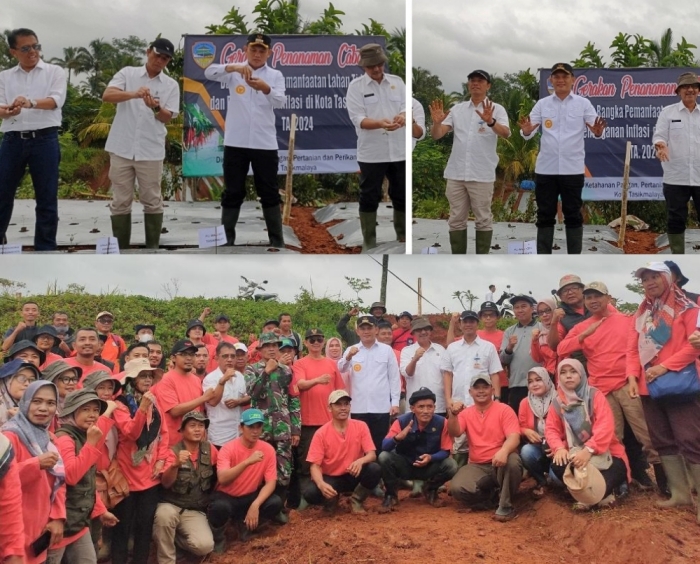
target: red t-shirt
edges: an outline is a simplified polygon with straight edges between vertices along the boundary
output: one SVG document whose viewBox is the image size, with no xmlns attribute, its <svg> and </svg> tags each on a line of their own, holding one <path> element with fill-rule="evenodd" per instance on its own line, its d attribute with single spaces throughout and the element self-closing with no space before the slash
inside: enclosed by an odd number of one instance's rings
<svg viewBox="0 0 700 564">
<path fill-rule="evenodd" d="M 234 497 L 241 497 L 255 492 L 265 482 L 277 481 L 276 454 L 272 446 L 259 439 L 251 449 L 246 448 L 240 437 L 225 444 L 218 454 L 217 471 L 220 475 L 222 471 L 236 466 L 251 456 L 255 451 L 263 452 L 263 460 L 247 467 L 243 471 L 234 481 L 226 485 L 217 484 L 216 489 Z"/>
<path fill-rule="evenodd" d="M 307 356 L 295 362 L 292 368 L 293 374 L 292 388 L 299 395 L 301 407 L 301 421 L 303 426 L 322 426 L 331 419 L 328 407 L 328 399 L 331 392 L 338 389 L 344 389 L 345 385 L 338 370 L 336 361 L 324 357 L 317 359 Z M 329 374 L 332 378 L 328 384 L 317 384 L 306 390 L 300 390 L 297 383 L 301 380 L 312 380 L 325 374 Z"/>
<path fill-rule="evenodd" d="M 350 419 L 344 434 L 335 429 L 332 421 L 325 424 L 315 433 L 308 451 L 307 462 L 319 465 L 323 475 L 336 476 L 346 474 L 351 463 L 362 457 L 368 452 L 376 450 L 367 424 L 362 421 Z"/>
<path fill-rule="evenodd" d="M 169 413 L 172 408 L 180 404 L 189 402 L 199 398 L 203 395 L 202 382 L 195 374 L 191 373 L 184 376 L 174 371 L 168 371 L 153 390 L 158 402 L 158 407 L 163 416 L 164 421 L 168 431 L 169 448 L 181 440 L 180 428 L 182 416 L 175 417 Z M 203 406 L 201 405 L 195 409 L 203 412 Z"/>
<path fill-rule="evenodd" d="M 399 327 L 399 328 L 392 330 L 392 348 L 400 353 L 403 348 L 416 342 L 414 337 L 411 332 L 411 328 L 403 329 Z"/>
<path fill-rule="evenodd" d="M 54 362 L 61 360 L 64 360 L 64 357 L 63 357 L 50 351 L 46 353 L 45 358 L 45 362 L 38 368 L 43 371 L 45 368 Z"/>
<path fill-rule="evenodd" d="M 481 329 L 483 330 L 477 330 L 477 336 L 481 339 L 493 344 L 497 351 L 500 351 L 502 344 L 504 332 L 503 330 L 498 329 L 494 331 L 488 331 Z M 507 388 L 509 382 L 506 370 L 505 369 L 498 372 L 500 383 L 502 388 Z"/>
<path fill-rule="evenodd" d="M 104 344 L 101 356 L 104 360 L 117 364 L 120 355 L 126 351 L 127 347 L 122 337 L 112 333 L 107 333 L 107 339 Z"/>
<path fill-rule="evenodd" d="M 75 389 L 81 389 L 83 382 L 88 375 L 94 372 L 101 370 L 105 371 L 110 374 L 113 374 L 113 371 L 105 365 L 94 360 L 91 366 L 87 366 L 82 364 L 78 362 L 77 357 L 71 357 L 63 359 L 69 366 L 82 368 L 82 374 L 79 382 Z"/>
<path fill-rule="evenodd" d="M 466 433 L 469 446 L 469 459 L 470 463 L 483 464 L 490 463 L 497 451 L 501 449 L 508 435 L 513 434 L 520 435 L 520 426 L 515 412 L 507 405 L 495 401 L 482 413 L 475 405 L 468 407 L 459 413 L 458 420 L 461 432 Z"/>
</svg>

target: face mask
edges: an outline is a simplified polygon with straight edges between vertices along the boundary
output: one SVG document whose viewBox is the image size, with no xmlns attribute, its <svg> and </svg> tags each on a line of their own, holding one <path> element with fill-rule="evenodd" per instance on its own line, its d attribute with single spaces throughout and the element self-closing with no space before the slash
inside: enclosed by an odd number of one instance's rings
<svg viewBox="0 0 700 564">
<path fill-rule="evenodd" d="M 153 335 L 149 334 L 143 334 L 141 335 L 140 335 L 138 340 L 142 343 L 146 343 L 152 341 L 153 339 Z"/>
</svg>

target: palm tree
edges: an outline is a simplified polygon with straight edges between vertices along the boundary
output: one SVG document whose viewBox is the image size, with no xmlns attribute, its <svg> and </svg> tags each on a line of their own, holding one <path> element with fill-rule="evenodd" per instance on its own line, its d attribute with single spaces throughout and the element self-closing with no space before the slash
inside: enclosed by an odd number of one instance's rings
<svg viewBox="0 0 700 564">
<path fill-rule="evenodd" d="M 73 72 L 78 73 L 82 71 L 83 67 L 83 58 L 81 55 L 80 48 L 72 47 L 63 48 L 63 58 L 52 58 L 49 62 L 68 70 L 68 83 L 71 83 L 71 73 Z"/>
<path fill-rule="evenodd" d="M 106 70 L 113 67 L 113 62 L 117 52 L 115 48 L 110 44 L 101 39 L 95 39 L 89 43 L 89 48 L 79 47 L 79 55 L 81 63 L 80 72 L 84 72 L 88 73 L 88 78 L 85 82 L 87 89 L 93 96 L 100 97 L 106 85 L 111 77 L 105 77 L 104 74 Z"/>
<path fill-rule="evenodd" d="M 673 36 L 672 29 L 668 27 L 662 35 L 659 41 L 650 40 L 649 45 L 651 52 L 650 66 L 658 67 L 669 66 L 666 62 L 669 59 L 673 52 L 672 42 Z"/>
</svg>

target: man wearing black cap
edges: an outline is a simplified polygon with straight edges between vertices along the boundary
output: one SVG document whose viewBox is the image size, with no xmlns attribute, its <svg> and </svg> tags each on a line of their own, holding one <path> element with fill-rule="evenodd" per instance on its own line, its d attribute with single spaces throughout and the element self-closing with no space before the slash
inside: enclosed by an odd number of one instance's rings
<svg viewBox="0 0 700 564">
<path fill-rule="evenodd" d="M 398 241 L 405 241 L 405 116 L 406 110 L 405 85 L 401 77 L 383 72 L 388 58 L 379 44 L 367 44 L 360 48 L 360 58 L 358 63 L 364 70 L 364 74 L 351 82 L 347 91 L 347 107 L 349 116 L 355 127 L 358 138 L 357 159 L 360 170 L 360 195 L 359 212 L 363 241 L 363 252 L 376 247 L 376 232 L 377 210 L 382 197 L 382 187 L 385 176 L 389 183 L 389 195 L 392 201 L 394 213 L 394 227 Z"/>
<path fill-rule="evenodd" d="M 134 334 L 136 342 L 147 343 L 155 339 L 154 337 L 156 326 L 151 324 L 138 324 L 134 326 Z"/>
<path fill-rule="evenodd" d="M 499 351 L 503 340 L 504 331 L 498 328 L 497 324 L 500 314 L 498 306 L 492 301 L 486 301 L 481 304 L 479 312 L 479 318 L 482 328 L 477 331 L 478 337 L 493 344 L 497 351 Z M 508 378 L 505 370 L 499 372 L 501 402 L 508 403 Z"/>
<path fill-rule="evenodd" d="M 430 106 L 432 122 L 431 135 L 436 140 L 454 130 L 454 137 L 452 149 L 444 175 L 447 180 L 446 195 L 450 204 L 449 231 L 452 254 L 465 254 L 467 247 L 467 223 L 470 211 L 474 212 L 476 227 L 476 254 L 489 254 L 492 235 L 492 218 L 491 208 L 498 157 L 496 150 L 498 137 L 507 138 L 511 135 L 507 112 L 502 106 L 488 99 L 487 95 L 491 85 L 491 78 L 488 72 L 474 69 L 468 76 L 467 84 L 471 100 L 458 103 L 445 114 L 441 100 L 434 100 Z"/>
<path fill-rule="evenodd" d="M 697 127 L 697 100 L 700 89 L 700 81 L 695 72 L 685 72 L 678 77 L 676 92 L 681 101 L 665 107 L 658 117 L 652 140 L 656 150 L 656 155 L 663 167 L 663 194 L 666 202 L 667 218 L 667 230 L 671 253 L 678 254 L 685 254 L 685 232 L 688 214 L 688 203 L 692 197 L 697 216 L 700 216 L 700 174 L 696 165 L 700 157 L 700 144 L 692 131 Z"/>
<path fill-rule="evenodd" d="M 421 387 L 411 394 L 409 400 L 410 412 L 399 416 L 393 423 L 382 445 L 382 451 L 379 456 L 386 493 L 380 512 L 385 513 L 391 511 L 392 507 L 398 504 L 398 490 L 399 480 L 420 480 L 425 483 L 423 492 L 429 504 L 435 507 L 440 507 L 441 503 L 438 497 L 438 488 L 451 479 L 457 471 L 457 463 L 449 456 L 452 446 L 452 440 L 449 435 L 445 417 L 435 414 L 436 395 L 427 387 Z"/>
<path fill-rule="evenodd" d="M 552 67 L 550 80 L 554 91 L 552 95 L 539 100 L 529 115 L 519 121 L 522 136 L 527 140 L 533 137 L 539 127 L 542 134 L 535 169 L 537 216 L 537 254 L 551 254 L 552 250 L 558 202 L 560 196 L 565 222 L 568 254 L 580 254 L 582 250 L 583 224 L 582 207 L 582 191 L 584 183 L 585 159 L 584 137 L 587 127 L 596 138 L 602 137 L 606 124 L 605 120 L 597 116 L 596 111 L 589 100 L 572 93 L 574 78 L 573 68 L 568 63 L 557 63 Z"/>
<path fill-rule="evenodd" d="M 391 344 L 392 348 L 400 353 L 406 346 L 412 345 L 415 341 L 412 334 L 411 328 L 411 324 L 413 320 L 413 316 L 407 311 L 405 311 L 400 313 L 397 319 L 397 326 L 392 333 L 392 340 Z"/>
<path fill-rule="evenodd" d="M 176 81 L 162 72 L 174 56 L 174 45 L 166 38 L 157 38 L 146 51 L 146 64 L 141 67 L 123 67 L 111 80 L 103 95 L 103 102 L 117 104 L 116 114 L 111 126 L 105 148 L 110 155 L 110 168 L 109 177 L 112 185 L 113 197 L 110 206 L 113 235 L 117 238 L 120 249 L 129 249 L 131 234 L 131 212 L 136 180 L 138 184 L 139 199 L 144 208 L 145 248 L 158 248 L 163 220 L 163 201 L 161 193 L 161 180 L 165 155 L 166 126 L 179 112 L 179 87 Z"/>
<path fill-rule="evenodd" d="M 278 145 L 274 109 L 284 108 L 286 102 L 284 77 L 281 72 L 270 67 L 266 63 L 271 53 L 271 37 L 261 33 L 254 33 L 248 36 L 246 47 L 247 64 L 210 64 L 205 71 L 205 78 L 219 82 L 230 89 L 225 125 L 223 173 L 226 187 L 222 195 L 222 223 L 226 231 L 227 245 L 233 245 L 235 241 L 235 229 L 246 194 L 245 183 L 249 168 L 252 164 L 255 188 L 260 200 L 271 247 L 284 247 L 282 220 L 277 180 L 278 162 Z"/>
<path fill-rule="evenodd" d="M 202 339 L 205 344 L 216 346 L 223 341 L 233 344 L 240 342 L 236 337 L 228 333 L 231 327 L 231 318 L 227 315 L 222 313 L 217 315 L 214 321 L 215 332 L 213 335 L 205 334 Z M 207 316 L 211 314 L 211 307 L 205 307 L 202 313 L 199 317 L 200 321 L 204 322 Z M 210 369 L 215 370 L 215 367 Z"/>
<path fill-rule="evenodd" d="M 357 315 L 361 312 L 358 307 L 353 307 L 349 312 L 341 317 L 336 326 L 338 333 L 345 342 L 348 347 L 356 344 L 359 342 L 359 338 L 356 332 L 348 329 L 347 325 L 352 317 Z M 386 308 L 382 302 L 373 302 L 370 307 L 370 315 L 372 315 L 378 320 L 382 319 L 386 312 Z"/>
</svg>

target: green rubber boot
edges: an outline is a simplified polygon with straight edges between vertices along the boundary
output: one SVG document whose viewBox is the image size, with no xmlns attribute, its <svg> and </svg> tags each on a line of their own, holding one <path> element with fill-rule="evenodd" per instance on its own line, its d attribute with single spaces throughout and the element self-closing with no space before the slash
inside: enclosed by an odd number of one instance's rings
<svg viewBox="0 0 700 564">
<path fill-rule="evenodd" d="M 263 214 L 267 228 L 270 246 L 277 248 L 285 248 L 283 233 L 283 228 L 282 215 L 279 205 L 263 209 Z"/>
<path fill-rule="evenodd" d="M 490 250 L 493 231 L 489 230 L 490 231 L 476 231 L 476 254 L 489 254 Z"/>
<path fill-rule="evenodd" d="M 672 508 L 692 505 L 691 490 L 686 471 L 685 462 L 682 456 L 678 455 L 669 455 L 660 457 L 667 478 L 671 496 L 670 500 L 657 501 L 656 506 L 660 508 Z M 699 479 L 696 476 L 695 480 Z"/>
<path fill-rule="evenodd" d="M 582 250 L 583 227 L 579 227 L 577 228 L 566 228 L 567 254 L 581 254 Z"/>
<path fill-rule="evenodd" d="M 398 242 L 406 242 L 406 216 L 405 211 L 400 211 L 394 210 L 393 216 L 394 227 Z"/>
<path fill-rule="evenodd" d="M 145 242 L 146 248 L 153 249 L 159 248 L 159 245 L 163 221 L 163 213 L 158 213 L 156 214 L 144 214 Z"/>
<path fill-rule="evenodd" d="M 366 252 L 376 247 L 376 228 L 377 212 L 359 212 L 360 221 L 363 238 L 362 252 Z"/>
<path fill-rule="evenodd" d="M 554 235 L 555 230 L 554 225 L 550 227 L 537 227 L 537 254 L 552 254 L 552 251 Z"/>
<path fill-rule="evenodd" d="M 467 250 L 467 230 L 465 229 L 463 230 L 453 231 L 449 231 L 449 235 L 451 250 L 452 254 L 466 254 Z"/>
<path fill-rule="evenodd" d="M 221 223 L 224 227 L 227 241 L 226 246 L 233 246 L 235 242 L 236 234 L 235 228 L 239 218 L 240 212 L 240 208 L 228 208 L 222 207 Z"/>
<path fill-rule="evenodd" d="M 111 220 L 113 236 L 117 238 L 120 251 L 121 250 L 128 250 L 130 247 L 131 225 L 131 213 L 124 215 L 112 215 Z"/>
<path fill-rule="evenodd" d="M 685 233 L 673 234 L 668 233 L 668 236 L 670 248 L 672 254 L 685 254 Z"/>
<path fill-rule="evenodd" d="M 695 489 L 700 495 L 700 464 L 688 464 L 688 468 L 690 472 L 693 481 L 695 485 Z M 696 521 L 700 526 L 700 502 L 698 502 Z"/>
<path fill-rule="evenodd" d="M 358 484 L 352 494 L 351 499 L 351 512 L 355 514 L 362 514 L 366 513 L 366 512 L 362 503 L 366 500 L 370 493 L 370 490 L 369 490 L 360 484 Z"/>
</svg>

